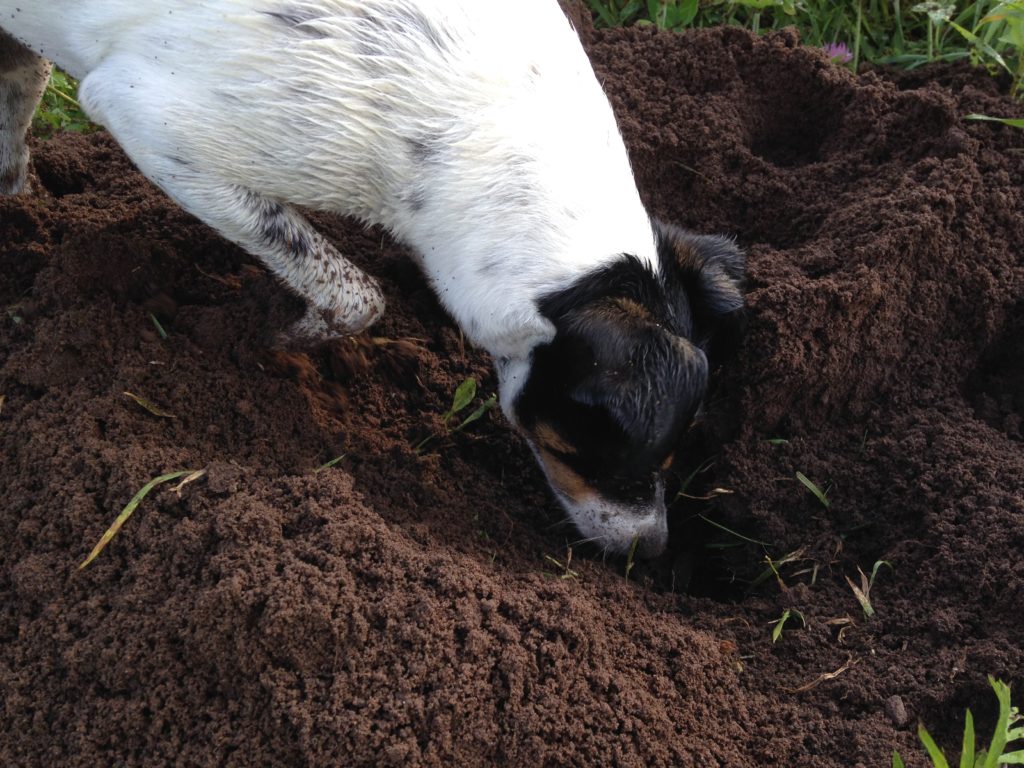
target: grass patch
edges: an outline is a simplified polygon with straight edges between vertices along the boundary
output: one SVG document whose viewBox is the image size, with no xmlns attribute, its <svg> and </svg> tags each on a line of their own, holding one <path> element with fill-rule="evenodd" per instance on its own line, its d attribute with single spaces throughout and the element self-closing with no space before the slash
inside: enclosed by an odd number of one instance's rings
<svg viewBox="0 0 1024 768">
<path fill-rule="evenodd" d="M 453 426 L 456 416 L 467 408 L 477 396 L 477 383 L 473 378 L 468 378 L 459 385 L 454 393 L 451 406 L 442 415 L 445 431 L 441 434 L 428 435 L 413 448 L 416 453 L 420 453 L 427 443 L 440 437 L 450 436 L 461 431 L 471 424 L 483 417 L 497 402 L 497 395 L 493 394 L 485 400 L 467 416 Z"/>
<path fill-rule="evenodd" d="M 68 131 L 84 133 L 96 130 L 97 126 L 88 119 L 77 100 L 78 82 L 65 73 L 55 68 L 52 73 L 32 121 L 32 133 L 38 136 L 47 138 L 59 131 Z"/>
<path fill-rule="evenodd" d="M 1023 96 L 1024 64 L 1024 1 L 997 0 L 909 2 L 897 0 L 860 0 L 848 3 L 831 0 L 617 0 L 587 0 L 598 26 L 652 25 L 670 30 L 728 25 L 744 27 L 756 33 L 791 26 L 797 27 L 806 45 L 824 48 L 830 57 L 856 71 L 864 63 L 915 67 L 930 62 L 969 61 L 995 72 L 1004 71 L 1011 76 L 1013 94 Z"/>
<path fill-rule="evenodd" d="M 1024 721 L 1017 708 L 1011 705 L 1011 691 L 1008 685 L 989 676 L 988 680 L 999 701 L 999 712 L 994 734 L 987 749 L 976 750 L 976 736 L 972 712 L 967 709 L 959 763 L 960 768 L 998 768 L 1005 765 L 1024 765 L 1024 749 L 1008 751 L 1008 744 L 1024 740 Z M 950 768 L 944 753 L 924 726 L 919 722 L 918 734 L 935 768 Z M 893 751 L 892 768 L 906 768 L 898 752 Z"/>
</svg>

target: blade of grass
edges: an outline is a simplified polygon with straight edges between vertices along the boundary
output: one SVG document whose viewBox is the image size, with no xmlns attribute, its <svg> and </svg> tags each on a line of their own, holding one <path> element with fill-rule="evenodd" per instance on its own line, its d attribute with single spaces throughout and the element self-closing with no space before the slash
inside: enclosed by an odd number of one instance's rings
<svg viewBox="0 0 1024 768">
<path fill-rule="evenodd" d="M 711 458 L 697 466 L 683 481 L 677 494 L 676 500 L 677 499 L 685 495 L 685 493 L 697 475 L 705 471 L 713 465 L 715 459 Z"/>
<path fill-rule="evenodd" d="M 847 671 L 860 661 L 851 656 L 841 667 L 831 672 L 822 673 L 813 680 L 794 689 L 783 688 L 791 694 L 803 693 L 817 687 L 821 683 L 835 679 Z M 948 768 L 948 766 L 943 767 Z"/>
<path fill-rule="evenodd" d="M 87 566 L 96 558 L 129 518 L 141 502 L 152 489 L 158 485 L 195 472 L 197 470 L 181 470 L 159 476 L 150 481 L 137 492 L 103 535 L 85 560 L 78 567 L 79 571 Z"/>
<path fill-rule="evenodd" d="M 1012 721 L 1012 712 L 1010 698 L 1010 688 L 1004 683 L 989 676 L 988 678 L 990 685 L 995 692 L 999 702 L 999 714 L 993 737 L 984 764 L 985 768 L 997 768 L 1000 762 L 1006 762 L 1002 759 L 1003 751 L 1007 744 L 1009 727 Z"/>
<path fill-rule="evenodd" d="M 154 416 L 173 419 L 175 415 L 163 410 L 145 398 L 125 390 L 122 394 L 129 398 Z"/>
<path fill-rule="evenodd" d="M 933 762 L 934 768 L 950 768 L 942 750 L 938 746 L 923 724 L 919 723 L 918 728 L 918 735 Z"/>
<path fill-rule="evenodd" d="M 738 539 L 751 543 L 767 547 L 767 543 L 763 541 L 754 539 L 743 535 L 709 518 L 702 514 L 696 516 L 705 522 Z"/>
<path fill-rule="evenodd" d="M 187 485 L 199 479 L 207 474 L 207 469 L 202 469 L 193 472 L 185 477 L 170 490 L 180 497 L 182 489 Z"/>
<path fill-rule="evenodd" d="M 165 330 L 159 321 L 153 313 L 150 313 L 149 316 L 157 331 L 161 338 L 161 339 L 166 340 L 168 336 Z"/>
<path fill-rule="evenodd" d="M 785 624 L 790 617 L 791 613 L 789 609 L 786 609 L 783 613 L 778 621 L 774 625 L 772 631 L 772 641 L 774 645 L 781 636 Z"/>
<path fill-rule="evenodd" d="M 634 559 L 640 538 L 638 533 L 633 538 L 631 546 L 629 550 L 625 570 L 625 578 L 629 580 L 630 573 L 634 566 Z"/>
<path fill-rule="evenodd" d="M 320 472 L 330 468 L 336 465 L 346 457 L 346 454 L 342 454 L 338 456 L 321 465 L 314 470 L 316 472 Z"/>
<path fill-rule="evenodd" d="M 975 760 L 975 733 L 972 713 L 969 708 L 966 712 L 964 736 L 963 738 L 960 763 L 960 768 L 973 768 Z"/>
<path fill-rule="evenodd" d="M 874 617 L 875 611 L 870 601 L 870 586 L 866 577 L 862 570 L 858 566 L 858 572 L 861 578 L 861 585 L 857 586 L 849 577 L 844 575 L 844 577 L 852 590 L 866 617 L 869 618 Z"/>
<path fill-rule="evenodd" d="M 979 121 L 985 121 L 1001 123 L 1008 126 L 1018 128 L 1024 128 L 1024 119 L 1012 118 L 1003 118 L 973 113 L 966 116 L 965 119 Z"/>
<path fill-rule="evenodd" d="M 796 471 L 796 478 L 817 497 L 824 507 L 829 508 L 830 504 L 824 492 L 822 492 L 818 486 L 805 475 L 802 472 Z"/>
<path fill-rule="evenodd" d="M 489 410 L 496 404 L 497 398 L 497 394 L 493 394 L 485 401 L 456 427 L 452 429 L 452 433 L 458 432 L 470 424 L 478 420 Z"/>
</svg>

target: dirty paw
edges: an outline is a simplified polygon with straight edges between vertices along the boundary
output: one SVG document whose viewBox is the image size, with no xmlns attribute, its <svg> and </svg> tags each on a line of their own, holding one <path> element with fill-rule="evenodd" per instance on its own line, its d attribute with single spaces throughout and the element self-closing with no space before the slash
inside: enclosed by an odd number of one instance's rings
<svg viewBox="0 0 1024 768">
<path fill-rule="evenodd" d="M 362 333 L 381 317 L 384 307 L 383 300 L 373 303 L 365 303 L 358 307 L 342 313 L 335 310 L 309 306 L 303 317 L 277 336 L 274 345 L 276 349 L 302 349 L 318 347 L 334 340 L 352 337 Z"/>
</svg>

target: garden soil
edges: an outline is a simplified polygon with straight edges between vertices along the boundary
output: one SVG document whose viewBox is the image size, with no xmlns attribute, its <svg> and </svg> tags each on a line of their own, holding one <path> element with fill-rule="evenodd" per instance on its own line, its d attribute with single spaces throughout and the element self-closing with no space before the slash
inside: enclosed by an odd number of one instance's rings
<svg viewBox="0 0 1024 768">
<path fill-rule="evenodd" d="M 786 32 L 757 38 L 734 28 L 675 35 L 640 29 L 599 32 L 581 22 L 586 47 L 619 117 L 641 191 L 653 214 L 698 230 L 734 234 L 749 254 L 748 311 L 744 340 L 720 368 L 706 409 L 678 453 L 670 552 L 655 563 L 629 563 L 578 547 L 527 448 L 496 411 L 450 435 L 441 417 L 462 380 L 479 380 L 478 404 L 496 390 L 486 357 L 466 345 L 403 250 L 380 231 L 315 213 L 316 226 L 383 284 L 390 310 L 368 338 L 313 351 L 273 352 L 273 335 L 299 316 L 303 306 L 257 263 L 185 214 L 141 177 L 105 132 L 35 140 L 32 194 L 0 200 L 0 764 L 7 766 L 350 766 L 354 765 L 887 766 L 896 747 L 911 766 L 925 763 L 915 730 L 920 719 L 941 743 L 957 745 L 967 705 L 987 735 L 996 710 L 987 675 L 1024 687 L 1024 131 L 963 120 L 971 112 L 1021 116 L 1002 82 L 965 67 L 853 75 Z M 136 491 L 163 472 L 203 469 L 204 477 L 156 486 L 94 563 L 77 568 Z M 799 471 L 826 495 L 827 504 L 796 478 Z M 168 415 L 156 416 L 124 393 L 141 397 Z M 868 593 L 869 617 L 853 589 Z"/>
</svg>

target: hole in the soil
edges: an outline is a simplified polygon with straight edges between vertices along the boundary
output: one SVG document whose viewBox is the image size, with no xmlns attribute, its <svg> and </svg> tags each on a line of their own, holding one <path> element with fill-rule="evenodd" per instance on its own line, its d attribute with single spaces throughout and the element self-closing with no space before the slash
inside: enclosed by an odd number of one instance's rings
<svg viewBox="0 0 1024 768">
<path fill-rule="evenodd" d="M 33 156 L 33 166 L 41 184 L 55 197 L 59 198 L 69 194 L 78 194 L 83 193 L 92 180 L 91 175 L 80 158 L 56 153 L 44 153 Z"/>
<path fill-rule="evenodd" d="M 1001 332 L 994 342 L 981 356 L 979 364 L 967 381 L 966 398 L 971 403 L 978 418 L 1015 440 L 1024 440 L 1024 359 L 1024 301 L 1020 301 L 1008 312 L 1007 320 Z"/>
<path fill-rule="evenodd" d="M 807 66 L 805 61 L 785 72 L 761 66 L 748 77 L 749 111 L 748 116 L 749 145 L 753 154 L 774 165 L 786 168 L 803 166 L 823 160 L 825 143 L 840 127 L 848 89 L 840 79 L 828 76 L 828 70 Z"/>
<path fill-rule="evenodd" d="M 694 501 L 674 504 L 669 517 L 670 542 L 667 552 L 653 560 L 636 560 L 630 568 L 629 578 L 658 592 L 681 593 L 725 603 L 735 603 L 745 598 L 761 556 L 759 547 L 739 537 L 753 537 L 746 527 L 723 523 L 719 512 L 708 502 Z M 625 574 L 629 559 L 622 557 L 609 563 L 609 567 Z"/>
<path fill-rule="evenodd" d="M 796 82 L 781 93 L 762 92 L 755 98 L 756 110 L 751 122 L 750 148 L 753 154 L 776 166 L 787 168 L 807 165 L 823 159 L 823 148 L 827 140 L 837 129 L 841 120 L 842 110 L 819 83 Z"/>
<path fill-rule="evenodd" d="M 757 542 L 757 536 L 744 512 L 729 515 L 725 509 L 731 496 L 726 489 L 722 489 L 715 458 L 727 435 L 735 429 L 726 414 L 720 413 L 724 402 L 711 401 L 708 406 L 710 414 L 677 450 L 677 458 L 666 477 L 666 503 L 668 507 L 669 543 L 667 552 L 655 560 L 636 563 L 630 576 L 657 591 L 681 593 L 727 603 L 736 603 L 744 598 L 764 554 Z"/>
<path fill-rule="evenodd" d="M 827 125 L 823 125 L 822 115 L 800 114 L 786 114 L 771 112 L 765 116 L 766 122 L 754 136 L 751 145 L 751 152 L 776 166 L 787 167 L 796 167 L 816 162 L 821 159 L 820 151 L 825 139 L 832 129 Z"/>
</svg>

